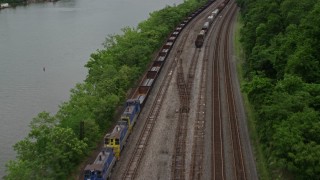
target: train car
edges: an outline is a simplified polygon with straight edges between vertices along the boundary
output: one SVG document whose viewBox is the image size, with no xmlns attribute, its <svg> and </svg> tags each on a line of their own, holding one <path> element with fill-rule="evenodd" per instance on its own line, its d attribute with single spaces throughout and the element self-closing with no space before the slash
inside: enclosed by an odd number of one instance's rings
<svg viewBox="0 0 320 180">
<path fill-rule="evenodd" d="M 124 111 L 122 115 L 121 116 L 121 120 L 123 121 L 127 121 L 129 127 L 129 131 L 131 132 L 133 127 L 140 112 L 140 101 L 136 99 L 130 99 L 126 101 L 126 106 Z"/>
<path fill-rule="evenodd" d="M 178 36 L 180 32 L 181 31 L 177 31 L 177 30 L 173 32 L 172 35 L 172 36 L 177 37 L 178 37 Z"/>
<path fill-rule="evenodd" d="M 163 64 L 163 62 L 159 61 L 154 61 L 152 66 L 150 70 L 151 71 L 157 73 L 159 73 Z"/>
<path fill-rule="evenodd" d="M 119 159 L 120 158 L 120 154 L 126 142 L 127 138 L 129 134 L 129 129 L 128 122 L 126 121 L 118 121 L 117 124 L 111 133 L 106 135 L 104 138 L 105 147 L 108 148 L 112 148 L 115 154 L 115 157 Z"/>
<path fill-rule="evenodd" d="M 170 49 L 168 48 L 163 48 L 159 53 L 160 56 L 162 56 L 166 57 L 169 52 Z"/>
<path fill-rule="evenodd" d="M 142 108 L 145 102 L 145 101 L 149 94 L 149 92 L 151 89 L 160 71 L 165 57 L 161 56 L 158 56 L 164 58 L 159 61 L 155 61 L 154 64 L 143 78 L 140 84 L 140 85 L 134 93 L 132 97 L 134 99 L 138 100 L 140 103 L 140 107 Z"/>
<path fill-rule="evenodd" d="M 195 46 L 198 48 L 201 48 L 203 44 L 205 36 L 205 30 L 201 30 L 197 37 L 195 42 Z"/>
<path fill-rule="evenodd" d="M 229 0 L 226 0 L 224 1 L 219 5 L 217 9 L 220 11 L 228 4 Z"/>
<path fill-rule="evenodd" d="M 202 28 L 202 30 L 207 31 L 209 27 L 210 24 L 207 20 L 207 22 L 205 22 Z"/>
<path fill-rule="evenodd" d="M 93 163 L 86 166 L 84 170 L 85 173 L 84 180 L 105 180 L 109 178 L 111 174 L 111 171 L 116 161 L 113 150 L 112 148 L 104 148 L 99 154 Z"/>
<path fill-rule="evenodd" d="M 165 49 L 169 49 L 169 51 L 170 51 L 173 45 L 173 42 L 167 41 L 165 45 L 162 47 Z"/>
<path fill-rule="evenodd" d="M 176 38 L 175 36 L 171 36 L 168 38 L 168 42 L 175 42 Z"/>
<path fill-rule="evenodd" d="M 136 99 L 138 99 L 140 101 L 140 105 L 143 106 L 145 102 L 145 100 L 147 97 L 149 93 L 150 87 L 152 86 L 139 86 L 135 93 L 133 97 Z"/>
<path fill-rule="evenodd" d="M 212 11 L 212 14 L 215 18 L 219 12 L 219 9 L 214 9 L 216 10 Z"/>
<path fill-rule="evenodd" d="M 213 23 L 214 17 L 215 16 L 212 15 L 208 16 L 207 20 L 210 24 L 211 25 Z"/>
</svg>

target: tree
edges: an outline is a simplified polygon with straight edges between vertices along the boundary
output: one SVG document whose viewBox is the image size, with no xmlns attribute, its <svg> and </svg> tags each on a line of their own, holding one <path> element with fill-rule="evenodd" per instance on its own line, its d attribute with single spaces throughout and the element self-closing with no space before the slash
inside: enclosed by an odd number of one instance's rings
<svg viewBox="0 0 320 180">
<path fill-rule="evenodd" d="M 31 130 L 27 137 L 14 145 L 14 150 L 17 151 L 17 160 L 9 162 L 7 165 L 8 171 L 7 169 L 8 175 L 6 179 L 18 179 L 22 178 L 29 179 L 64 179 L 81 159 L 84 157 L 87 147 L 85 143 L 79 140 L 70 128 L 63 128 L 56 126 L 56 119 L 52 117 L 46 112 L 41 112 L 30 124 Z M 25 170 L 19 171 L 24 168 Z"/>
</svg>

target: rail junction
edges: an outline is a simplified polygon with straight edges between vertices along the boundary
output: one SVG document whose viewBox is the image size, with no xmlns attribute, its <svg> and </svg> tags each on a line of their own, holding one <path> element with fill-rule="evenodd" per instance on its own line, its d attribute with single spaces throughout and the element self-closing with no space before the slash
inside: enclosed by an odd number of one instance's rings
<svg viewBox="0 0 320 180">
<path fill-rule="evenodd" d="M 122 153 L 121 159 L 114 169 L 111 179 L 215 179 L 219 180 L 228 179 L 258 179 L 254 160 L 246 127 L 246 120 L 239 89 L 235 69 L 235 60 L 233 54 L 233 29 L 238 9 L 234 1 L 217 0 L 188 23 L 186 27 L 182 30 L 168 56 L 165 64 L 147 100 L 138 120 L 134 131 L 129 138 L 130 139 Z M 228 2 L 209 28 L 202 48 L 196 48 L 194 44 L 196 38 L 208 16 L 222 4 Z"/>
</svg>

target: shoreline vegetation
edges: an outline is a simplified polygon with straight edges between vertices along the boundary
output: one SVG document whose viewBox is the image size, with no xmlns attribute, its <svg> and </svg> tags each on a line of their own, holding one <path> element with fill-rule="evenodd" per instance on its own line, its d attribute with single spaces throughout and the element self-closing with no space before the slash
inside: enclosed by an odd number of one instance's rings
<svg viewBox="0 0 320 180">
<path fill-rule="evenodd" d="M 0 0 L 0 11 L 1 9 L 10 8 L 15 8 L 17 6 L 23 5 L 27 5 L 33 3 L 50 2 L 56 2 L 59 0 Z"/>
<path fill-rule="evenodd" d="M 6 165 L 6 173 L 5 180 L 24 179 L 67 179 L 74 174 L 79 174 L 77 171 L 81 165 L 97 147 L 101 143 L 103 135 L 110 129 L 116 120 L 116 110 L 124 104 L 128 91 L 134 88 L 140 76 L 144 74 L 154 55 L 161 47 L 169 35 L 182 20 L 195 10 L 207 2 L 205 0 L 186 0 L 179 5 L 167 6 L 160 10 L 150 13 L 150 17 L 146 20 L 139 23 L 137 27 L 126 27 L 122 29 L 121 35 L 109 35 L 104 42 L 104 48 L 100 49 L 93 53 L 85 66 L 88 70 L 88 74 L 84 82 L 76 84 L 74 88 L 70 90 L 70 97 L 68 101 L 60 105 L 57 113 L 53 115 L 47 112 L 42 112 L 30 122 L 30 131 L 26 138 L 16 143 L 13 147 L 17 154 L 16 160 L 9 161 Z M 79 124 L 84 121 L 84 134 L 80 134 Z"/>
</svg>

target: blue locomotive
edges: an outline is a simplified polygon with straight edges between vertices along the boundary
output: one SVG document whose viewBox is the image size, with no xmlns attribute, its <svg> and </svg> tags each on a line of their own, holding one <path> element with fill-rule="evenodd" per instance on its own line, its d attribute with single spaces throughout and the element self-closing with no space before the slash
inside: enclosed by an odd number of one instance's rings
<svg viewBox="0 0 320 180">
<path fill-rule="evenodd" d="M 140 101 L 138 100 L 132 99 L 128 99 L 130 100 L 127 100 L 125 109 L 121 117 L 121 121 L 126 121 L 128 124 L 130 132 L 132 131 L 132 127 L 133 127 L 140 112 Z"/>
<path fill-rule="evenodd" d="M 85 168 L 85 180 L 103 180 L 107 179 L 111 175 L 111 171 L 116 161 L 116 157 L 114 155 L 113 149 L 111 148 L 105 148 L 107 149 L 103 149 L 99 154 L 93 164 L 88 164 Z"/>
<path fill-rule="evenodd" d="M 127 138 L 131 131 L 133 127 L 140 112 L 140 100 L 130 99 L 128 100 L 127 100 L 125 109 L 123 113 L 122 112 L 121 120 L 118 121 L 117 124 L 111 133 L 108 134 L 104 137 L 105 147 L 109 148 L 113 148 L 115 155 L 119 160 L 120 156 L 120 153 L 122 150 L 126 142 Z"/>
<path fill-rule="evenodd" d="M 105 143 L 105 147 L 114 149 L 115 155 L 119 160 L 121 150 L 123 149 L 126 142 L 126 140 L 129 134 L 129 128 L 127 122 L 123 121 L 118 121 L 117 125 L 115 127 L 111 133 L 106 134 L 105 138 L 104 136 Z"/>
</svg>

